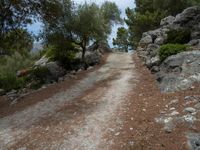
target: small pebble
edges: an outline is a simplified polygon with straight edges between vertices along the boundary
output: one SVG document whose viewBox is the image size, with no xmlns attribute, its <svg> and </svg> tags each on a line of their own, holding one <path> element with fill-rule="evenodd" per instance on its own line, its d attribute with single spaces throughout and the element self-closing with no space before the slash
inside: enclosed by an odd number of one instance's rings
<svg viewBox="0 0 200 150">
<path fill-rule="evenodd" d="M 176 109 L 173 107 L 169 109 L 171 110 L 169 111 L 172 111 Z"/>
<path fill-rule="evenodd" d="M 115 133 L 115 137 L 116 136 L 120 135 L 120 132 Z"/>
<path fill-rule="evenodd" d="M 196 112 L 196 109 L 192 108 L 193 107 L 187 107 L 189 108 L 185 108 L 184 111 L 184 112 L 188 113 L 192 113 Z"/>
</svg>

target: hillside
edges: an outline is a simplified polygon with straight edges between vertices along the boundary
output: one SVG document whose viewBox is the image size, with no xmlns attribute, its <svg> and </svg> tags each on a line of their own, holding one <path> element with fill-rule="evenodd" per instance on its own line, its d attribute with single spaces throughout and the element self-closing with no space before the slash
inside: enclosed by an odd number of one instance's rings
<svg viewBox="0 0 200 150">
<path fill-rule="evenodd" d="M 0 7 L 0 23 L 0 71 L 0 149 L 5 150 L 93 150 L 200 150 L 200 16 L 200 0 L 165 0 L 161 4 L 159 0 L 135 0 L 135 9 L 126 8 L 127 18 L 121 18 L 121 11 L 115 2 L 106 1 L 99 4 L 92 2 L 79 4 L 72 0 L 38 1 L 30 1 L 22 0 L 18 1 L 1 2 Z M 27 31 L 26 27 L 39 19 L 44 26 L 39 37 L 35 37 Z M 113 39 L 113 43 L 116 47 L 112 49 L 108 43 L 108 38 L 112 31 L 113 27 L 123 25 L 124 21 L 128 28 L 118 27 L 117 37 Z M 35 38 L 40 39 L 44 44 L 34 43 Z"/>
</svg>

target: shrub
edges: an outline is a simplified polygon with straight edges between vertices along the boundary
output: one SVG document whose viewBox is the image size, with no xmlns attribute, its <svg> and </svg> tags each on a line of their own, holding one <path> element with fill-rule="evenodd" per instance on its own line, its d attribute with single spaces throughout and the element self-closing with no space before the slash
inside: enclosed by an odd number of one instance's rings
<svg viewBox="0 0 200 150">
<path fill-rule="evenodd" d="M 168 57 L 172 55 L 175 55 L 176 54 L 187 50 L 187 46 L 186 45 L 176 44 L 165 44 L 167 45 L 162 45 L 159 50 L 159 56 L 161 60 L 162 61 L 163 61 Z"/>
<path fill-rule="evenodd" d="M 16 52 L 21 53 L 19 54 L 23 55 L 27 56 L 31 50 L 33 46 L 33 41 L 34 41 L 32 36 L 27 30 L 23 29 L 16 29 L 8 32 L 2 37 L 0 37 L 0 47 L 6 52 L 4 53 L 12 55 Z"/>
<path fill-rule="evenodd" d="M 9 91 L 13 89 L 23 89 L 21 88 L 25 87 L 27 79 L 26 77 L 17 78 L 15 74 L 10 73 L 10 74 L 8 73 L 4 75 L 0 75 L 0 88 L 4 89 L 5 91 Z"/>
<path fill-rule="evenodd" d="M 31 71 L 32 78 L 35 80 L 40 82 L 40 84 L 42 84 L 46 82 L 47 78 L 47 76 L 51 75 L 50 74 L 50 72 L 47 67 L 38 67 L 34 69 Z"/>
<path fill-rule="evenodd" d="M 36 89 L 34 90 L 38 89 L 44 84 L 48 81 L 49 77 L 50 75 L 51 77 L 51 74 L 47 67 L 39 67 L 35 68 L 34 67 L 31 71 L 30 69 L 29 80 L 28 79 L 29 86 L 27 86 L 31 88 L 32 89 Z"/>
<path fill-rule="evenodd" d="M 175 30 L 173 29 L 167 32 L 168 36 L 166 43 L 180 44 L 184 44 L 189 42 L 191 38 L 191 31 L 187 29 L 179 29 Z"/>
<path fill-rule="evenodd" d="M 74 60 L 75 56 L 75 51 L 71 51 L 66 49 L 60 49 L 54 46 L 49 46 L 51 47 L 47 47 L 46 54 L 48 58 L 49 56 L 50 60 L 54 61 L 58 61 L 62 63 L 65 68 L 69 68 L 70 65 L 73 60 Z"/>
<path fill-rule="evenodd" d="M 27 78 L 25 77 L 17 78 L 16 75 L 17 71 L 23 69 L 27 68 L 31 66 L 32 66 L 33 62 L 29 58 L 21 56 L 19 53 L 15 53 L 14 55 L 10 56 L 4 56 L 0 57 L 1 61 L 0 62 L 0 88 L 5 90 L 8 91 L 14 89 L 18 89 L 23 88 L 26 84 Z"/>
</svg>

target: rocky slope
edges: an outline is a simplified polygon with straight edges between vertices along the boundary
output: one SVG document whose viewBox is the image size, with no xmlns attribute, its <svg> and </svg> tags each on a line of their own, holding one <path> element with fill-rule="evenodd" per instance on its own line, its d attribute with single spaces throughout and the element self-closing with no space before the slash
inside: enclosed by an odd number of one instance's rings
<svg viewBox="0 0 200 150">
<path fill-rule="evenodd" d="M 71 69 L 67 70 L 63 67 L 63 63 L 62 65 L 59 61 L 52 61 L 47 57 L 45 55 L 37 61 L 35 63 L 32 68 L 33 69 L 30 69 L 19 70 L 16 75 L 18 77 L 31 76 L 31 70 L 34 69 L 41 68 L 43 69 L 41 70 L 39 69 L 37 73 L 44 78 L 44 82 L 41 86 L 39 82 L 39 87 L 36 88 L 38 90 L 45 88 L 48 86 L 52 85 L 70 78 L 74 78 L 75 74 L 85 69 L 90 70 L 93 66 L 101 63 L 103 59 L 103 54 L 104 56 L 107 52 L 111 52 L 110 48 L 107 44 L 103 43 L 100 43 L 96 44 L 91 45 L 93 46 L 88 47 L 88 49 L 85 54 L 85 60 L 87 65 L 87 69 L 85 67 L 81 60 L 82 60 L 82 56 L 81 52 L 76 54 L 74 61 L 71 64 Z M 19 98 L 24 96 L 35 91 L 35 88 L 31 88 L 33 87 L 33 86 L 38 84 L 37 79 L 32 79 L 26 86 L 25 88 L 17 90 L 14 89 L 6 93 L 4 89 L 0 89 L 0 96 L 5 95 L 11 100 L 11 103 L 15 103 Z M 39 72 L 42 71 L 41 73 Z"/>
<path fill-rule="evenodd" d="M 93 66 L 100 63 L 102 56 L 105 52 L 109 52 L 111 51 L 110 47 L 107 44 L 101 43 L 97 44 L 94 44 L 89 47 L 85 54 L 85 61 L 88 66 L 86 67 Z M 51 74 L 51 77 L 56 80 L 58 80 L 58 79 L 66 74 L 67 70 L 65 70 L 59 62 L 53 62 L 49 60 L 46 56 L 43 56 L 41 59 L 36 62 L 35 63 L 35 67 L 47 67 Z M 71 70 L 76 71 L 83 69 L 85 69 L 85 67 L 81 60 L 82 60 L 82 52 L 78 52 L 80 53 L 77 53 L 74 60 L 71 64 Z"/>
<path fill-rule="evenodd" d="M 174 17 L 173 16 L 169 16 L 161 20 L 160 26 L 162 27 L 155 30 L 143 33 L 142 38 L 139 43 L 137 50 L 138 54 L 143 61 L 146 66 L 154 73 L 155 73 L 156 77 L 160 84 L 159 84 L 162 91 L 167 92 L 171 92 L 188 89 L 195 83 L 200 81 L 200 35 L 200 7 L 195 6 L 186 9 L 181 13 Z M 191 41 L 187 45 L 191 46 L 190 51 L 185 52 L 174 55 L 168 58 L 163 62 L 160 60 L 158 52 L 161 45 L 165 44 L 168 34 L 166 33 L 172 29 L 187 29 L 191 31 Z"/>
</svg>

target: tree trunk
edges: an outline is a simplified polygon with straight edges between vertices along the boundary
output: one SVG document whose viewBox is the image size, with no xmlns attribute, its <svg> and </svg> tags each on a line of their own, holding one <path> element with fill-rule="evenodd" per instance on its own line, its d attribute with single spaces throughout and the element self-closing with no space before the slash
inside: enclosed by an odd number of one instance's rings
<svg viewBox="0 0 200 150">
<path fill-rule="evenodd" d="M 82 61 L 85 62 L 85 57 L 86 47 L 82 46 Z"/>
<path fill-rule="evenodd" d="M 86 70 L 88 66 L 86 61 L 85 60 L 86 46 L 82 46 L 82 62 L 85 70 Z"/>
</svg>

